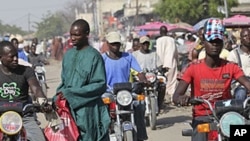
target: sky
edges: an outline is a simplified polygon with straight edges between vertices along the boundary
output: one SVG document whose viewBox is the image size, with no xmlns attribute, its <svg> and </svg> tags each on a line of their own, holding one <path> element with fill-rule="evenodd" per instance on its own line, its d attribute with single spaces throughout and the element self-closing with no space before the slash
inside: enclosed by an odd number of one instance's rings
<svg viewBox="0 0 250 141">
<path fill-rule="evenodd" d="M 0 19 L 2 23 L 2 24 L 6 24 L 15 25 L 22 28 L 24 30 L 28 31 L 29 27 L 32 31 L 32 25 L 34 25 L 34 22 L 40 22 L 43 16 L 44 17 L 48 12 L 48 11 L 52 12 L 52 13 L 56 11 L 63 10 L 66 6 L 67 2 L 71 1 L 73 0 L 1 0 L 0 9 Z M 30 24 L 28 24 L 29 22 L 30 20 Z"/>
</svg>

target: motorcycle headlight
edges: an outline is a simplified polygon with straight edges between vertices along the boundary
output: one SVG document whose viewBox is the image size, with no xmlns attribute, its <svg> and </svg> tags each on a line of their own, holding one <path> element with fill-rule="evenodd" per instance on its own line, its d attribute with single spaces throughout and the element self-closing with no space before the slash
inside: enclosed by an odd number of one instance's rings
<svg viewBox="0 0 250 141">
<path fill-rule="evenodd" d="M 122 105 L 123 106 L 127 106 L 131 103 L 133 99 L 132 95 L 129 91 L 125 90 L 122 90 L 118 92 L 117 95 L 117 100 L 118 104 Z"/>
<path fill-rule="evenodd" d="M 35 68 L 35 72 L 39 73 L 43 73 L 44 71 L 43 72 L 43 67 L 40 66 L 36 66 Z"/>
<path fill-rule="evenodd" d="M 238 113 L 234 112 L 228 112 L 226 113 L 222 116 L 220 120 L 220 124 L 221 130 L 223 134 L 224 135 L 228 137 L 230 137 L 230 125 L 244 125 L 245 123 L 245 118 Z"/>
<path fill-rule="evenodd" d="M 146 73 L 145 76 L 149 82 L 153 83 L 156 79 L 156 75 L 154 73 L 148 72 L 150 73 Z"/>
<path fill-rule="evenodd" d="M 18 133 L 21 129 L 23 125 L 22 118 L 17 112 L 11 111 L 7 111 L 9 112 L 6 112 L 1 115 L 0 122 L 0 128 L 2 132 L 9 135 L 13 135 Z"/>
</svg>

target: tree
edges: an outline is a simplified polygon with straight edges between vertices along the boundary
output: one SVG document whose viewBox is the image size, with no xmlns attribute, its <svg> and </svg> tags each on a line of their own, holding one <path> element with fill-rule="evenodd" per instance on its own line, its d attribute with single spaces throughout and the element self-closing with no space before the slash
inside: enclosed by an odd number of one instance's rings
<svg viewBox="0 0 250 141">
<path fill-rule="evenodd" d="M 36 31 L 36 37 L 39 38 L 43 39 L 44 38 L 53 38 L 55 36 L 59 36 L 63 35 L 66 31 L 65 25 L 63 20 L 59 15 L 55 14 L 48 13 L 42 20 L 42 21 L 38 23 L 34 23 L 36 24 L 37 33 Z"/>
<path fill-rule="evenodd" d="M 0 35 L 4 36 L 6 34 L 18 34 L 23 35 L 28 33 L 24 31 L 21 29 L 21 28 L 14 25 L 2 24 L 1 20 L 0 23 Z"/>
<path fill-rule="evenodd" d="M 94 10 L 92 8 L 92 2 L 94 1 L 90 0 L 79 0 L 81 1 L 75 0 L 77 1 L 71 1 L 67 2 L 67 3 L 64 9 L 63 9 L 56 13 L 61 16 L 64 22 L 69 29 L 70 27 L 70 26 L 76 18 L 76 11 L 81 12 L 79 13 L 93 12 L 90 10 Z"/>
<path fill-rule="evenodd" d="M 175 22 L 178 20 L 192 24 L 196 23 L 200 20 L 204 18 L 211 17 L 224 17 L 224 14 L 218 12 L 218 6 L 223 5 L 223 0 L 161 0 L 155 5 L 155 10 L 154 12 L 159 15 L 163 21 L 169 20 L 167 21 L 171 22 Z M 237 0 L 227 0 L 228 5 L 228 9 L 232 9 L 230 8 L 238 5 Z M 207 6 L 207 11 L 203 11 L 206 7 Z M 207 1 L 207 5 L 204 3 Z"/>
</svg>

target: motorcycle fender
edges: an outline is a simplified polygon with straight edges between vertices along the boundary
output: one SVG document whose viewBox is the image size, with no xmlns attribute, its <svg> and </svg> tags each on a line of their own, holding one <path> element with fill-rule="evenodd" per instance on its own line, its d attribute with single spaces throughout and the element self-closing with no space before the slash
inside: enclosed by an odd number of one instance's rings
<svg viewBox="0 0 250 141">
<path fill-rule="evenodd" d="M 133 126 L 131 122 L 130 121 L 126 121 L 122 123 L 122 127 L 123 131 L 133 130 Z"/>
</svg>

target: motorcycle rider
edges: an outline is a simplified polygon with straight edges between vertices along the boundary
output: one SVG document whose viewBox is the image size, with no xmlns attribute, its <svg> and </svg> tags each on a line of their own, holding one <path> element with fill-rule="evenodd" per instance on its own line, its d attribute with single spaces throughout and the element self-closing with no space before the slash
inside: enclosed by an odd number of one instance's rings
<svg viewBox="0 0 250 141">
<path fill-rule="evenodd" d="M 247 28 L 243 28 L 241 31 L 240 35 L 241 45 L 240 45 L 236 48 L 231 51 L 228 55 L 227 60 L 232 61 L 236 63 L 241 67 L 244 72 L 246 76 L 250 77 L 249 55 L 250 51 L 250 30 Z M 247 90 L 242 86 L 237 83 L 234 85 L 236 85 L 234 91 L 234 97 L 237 99 L 242 99 L 244 100 L 247 96 Z"/>
<path fill-rule="evenodd" d="M 47 102 L 47 98 L 42 91 L 42 90 L 36 78 L 34 71 L 31 67 L 20 65 L 18 63 L 18 51 L 11 42 L 7 41 L 4 41 L 0 42 L 0 58 L 1 62 L 0 69 L 0 78 L 1 76 L 0 83 L 0 101 L 14 101 L 22 102 L 24 105 L 33 102 L 29 100 L 31 99 L 30 98 L 28 93 L 29 87 L 35 95 L 37 100 L 39 104 L 43 105 L 47 105 L 45 109 L 43 109 L 47 112 L 51 111 L 52 109 L 51 104 L 50 106 Z M 45 141 L 45 138 L 42 131 L 35 121 L 34 114 L 28 114 L 23 117 L 23 121 L 24 125 L 23 125 L 26 130 L 27 135 L 27 139 L 31 141 Z"/>
<path fill-rule="evenodd" d="M 37 54 L 36 51 L 36 46 L 34 45 L 32 45 L 30 49 L 30 54 L 28 56 L 28 62 L 31 63 L 33 68 L 35 69 L 36 66 L 41 66 L 50 64 L 49 63 L 49 62 L 45 57 L 45 56 L 41 54 Z M 45 74 L 44 74 L 45 82 L 47 90 L 49 88 L 46 82 L 46 79 Z M 44 73 L 46 72 L 45 68 L 43 66 Z"/>
<path fill-rule="evenodd" d="M 129 53 L 125 52 L 120 52 L 121 42 L 121 37 L 119 33 L 117 32 L 109 32 L 106 36 L 106 38 L 109 49 L 107 52 L 102 54 L 103 59 L 105 63 L 106 74 L 107 80 L 107 85 L 112 88 L 114 83 L 123 82 L 129 82 L 130 70 L 131 69 L 132 69 L 138 72 L 141 72 L 141 69 L 138 63 L 134 57 Z M 134 103 L 134 107 L 135 112 L 134 113 L 135 119 L 135 123 L 137 127 L 137 137 L 138 141 L 140 141 L 147 140 L 147 136 L 146 127 L 144 119 L 145 113 L 145 102 L 144 104 L 137 102 Z M 136 73 L 139 78 L 139 80 L 146 82 L 147 81 L 144 74 L 142 73 Z"/>
<path fill-rule="evenodd" d="M 141 45 L 141 48 L 138 50 L 132 53 L 132 54 L 136 59 L 142 69 L 144 69 L 151 70 L 161 66 L 162 68 L 162 63 L 161 63 L 159 58 L 155 51 L 151 50 L 149 50 L 150 42 L 150 40 L 148 36 L 142 36 L 139 41 Z M 165 94 L 165 89 L 161 91 L 158 96 L 158 104 L 159 110 L 162 109 L 163 109 L 163 107 L 162 105 L 164 100 Z"/>
<path fill-rule="evenodd" d="M 204 45 L 206 53 L 206 57 L 204 59 L 195 61 L 189 64 L 183 72 L 181 79 L 175 91 L 174 95 L 173 100 L 175 104 L 179 104 L 183 106 L 187 105 L 189 100 L 190 96 L 184 95 L 190 83 L 191 85 L 191 97 L 200 97 L 209 100 L 213 106 L 215 101 L 222 100 L 231 99 L 232 97 L 230 90 L 231 83 L 233 79 L 237 80 L 241 84 L 246 87 L 249 92 L 250 88 L 250 81 L 246 77 L 241 69 L 236 63 L 230 62 L 219 57 L 221 51 L 223 47 L 223 43 L 224 27 L 221 20 L 216 18 L 211 18 L 205 23 L 204 30 Z M 210 122 L 209 114 L 212 114 L 206 104 L 193 105 L 193 115 L 192 126 L 193 130 L 192 141 L 207 141 L 207 134 L 203 133 L 198 133 L 196 128 L 198 124 Z"/>
</svg>

